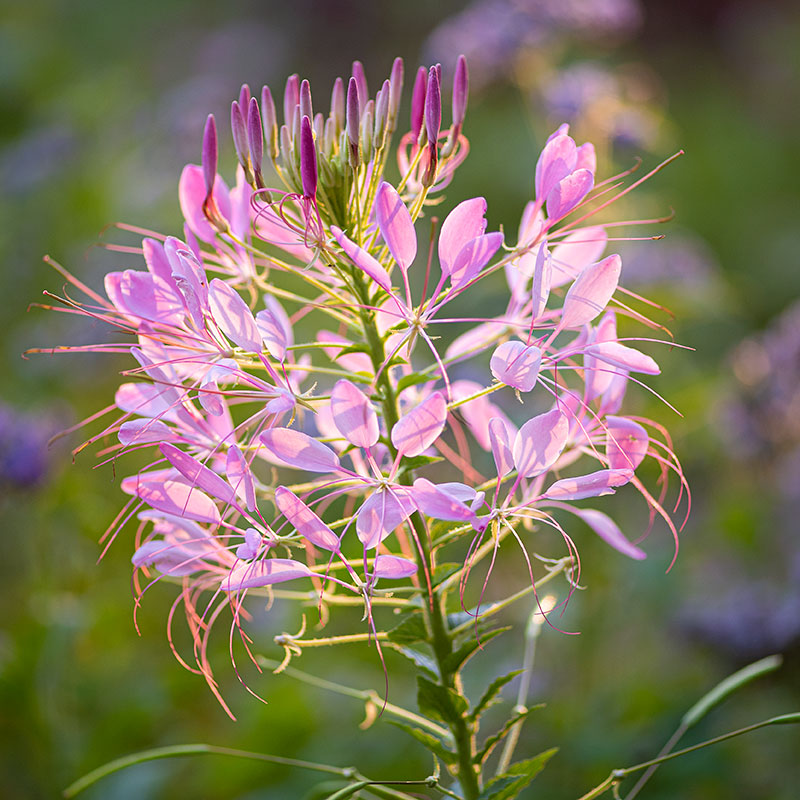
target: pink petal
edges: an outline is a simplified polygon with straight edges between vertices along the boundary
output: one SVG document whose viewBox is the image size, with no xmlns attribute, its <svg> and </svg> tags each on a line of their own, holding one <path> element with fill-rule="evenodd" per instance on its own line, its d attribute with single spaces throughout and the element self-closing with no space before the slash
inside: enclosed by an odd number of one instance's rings
<svg viewBox="0 0 800 800">
<path fill-rule="evenodd" d="M 651 357 L 635 349 L 617 342 L 603 342 L 586 348 L 585 353 L 597 359 L 630 372 L 639 372 L 654 375 L 660 374 L 660 367 Z"/>
<path fill-rule="evenodd" d="M 287 342 L 283 328 L 273 313 L 267 309 L 259 311 L 256 315 L 256 324 L 265 346 L 272 357 L 282 362 L 285 358 Z"/>
<path fill-rule="evenodd" d="M 417 251 L 417 241 L 415 228 L 409 212 L 396 190 L 388 182 L 382 182 L 378 190 L 375 203 L 375 211 L 379 228 L 384 239 L 395 261 L 405 272 L 413 262 Z"/>
<path fill-rule="evenodd" d="M 123 312 L 143 319 L 172 324 L 180 324 L 184 311 L 183 301 L 172 280 L 145 271 L 127 270 L 123 272 L 107 273 L 104 284 L 107 295 L 116 308 Z"/>
<path fill-rule="evenodd" d="M 484 322 L 477 325 L 454 339 L 446 350 L 446 358 L 449 359 L 472 355 L 482 350 L 495 340 L 497 331 L 505 326 L 490 322 Z"/>
<path fill-rule="evenodd" d="M 559 328 L 577 328 L 591 321 L 605 309 L 612 297 L 617 287 L 621 270 L 621 258 L 617 255 L 612 255 L 597 263 L 587 266 L 580 274 L 568 291 L 564 302 L 561 320 L 559 324 Z"/>
<path fill-rule="evenodd" d="M 414 502 L 420 511 L 427 516 L 437 519 L 451 521 L 471 521 L 475 516 L 474 511 L 444 486 L 438 486 L 424 478 L 416 478 L 411 495 Z M 469 487 L 463 487 L 471 490 L 473 497 L 475 492 Z"/>
<path fill-rule="evenodd" d="M 548 217 L 551 223 L 561 219 L 571 212 L 584 198 L 592 189 L 594 185 L 594 174 L 587 169 L 578 169 L 558 182 L 547 196 L 546 204 Z"/>
<path fill-rule="evenodd" d="M 173 272 L 171 276 L 183 299 L 186 308 L 196 326 L 201 329 L 204 325 L 204 311 L 207 307 L 207 289 L 204 270 L 194 256 L 188 250 L 178 249 L 172 252 L 168 248 L 167 252 Z"/>
<path fill-rule="evenodd" d="M 136 445 L 148 443 L 162 442 L 171 438 L 173 434 L 171 429 L 161 421 L 154 419 L 138 419 L 136 420 L 129 420 L 121 424 L 118 434 L 119 441 L 126 446 L 132 444 Z"/>
<path fill-rule="evenodd" d="M 490 441 L 488 424 L 490 419 L 495 417 L 500 418 L 505 427 L 509 437 L 516 435 L 516 429 L 502 410 L 490 400 L 487 395 L 481 395 L 458 406 L 457 411 L 463 418 L 480 447 L 487 452 L 490 448 Z M 451 386 L 453 399 L 457 401 L 481 391 L 485 387 L 473 381 L 463 380 L 457 380 Z"/>
<path fill-rule="evenodd" d="M 182 478 L 151 481 L 142 481 L 132 485 L 133 492 L 153 508 L 176 516 L 207 523 L 218 524 L 220 520 L 220 514 L 214 502 L 194 486 L 190 485 Z"/>
<path fill-rule="evenodd" d="M 536 384 L 541 362 L 541 349 L 533 345 L 527 345 L 517 339 L 502 343 L 495 351 L 490 362 L 490 367 L 493 375 L 500 382 L 524 392 L 531 391 Z"/>
<path fill-rule="evenodd" d="M 317 339 L 320 343 L 331 345 L 323 348 L 326 355 L 332 360 L 337 361 L 339 365 L 353 373 L 365 373 L 369 375 L 373 374 L 373 366 L 370 358 L 366 353 L 358 352 L 342 353 L 343 350 L 352 346 L 352 342 L 332 332 L 323 330 L 318 332 Z"/>
<path fill-rule="evenodd" d="M 275 502 L 279 510 L 301 535 L 316 546 L 329 551 L 338 552 L 340 546 L 338 537 L 314 512 L 293 493 L 284 487 L 278 487 L 275 493 Z"/>
<path fill-rule="evenodd" d="M 594 226 L 580 229 L 569 235 L 553 248 L 552 255 L 554 273 L 552 280 L 552 288 L 556 288 L 572 280 L 587 266 L 599 260 L 606 246 L 608 237 L 607 233 L 602 226 Z"/>
<path fill-rule="evenodd" d="M 371 549 L 376 547 L 398 527 L 410 514 L 414 510 L 409 503 L 407 508 L 396 493 L 384 489 L 370 495 L 357 512 L 356 529 L 359 540 L 364 544 L 365 549 Z"/>
<path fill-rule="evenodd" d="M 272 209 L 259 205 L 257 214 L 252 222 L 259 238 L 291 254 L 304 264 L 312 264 L 315 259 L 315 252 L 303 244 L 303 237 L 298 235 L 285 224 Z"/>
<path fill-rule="evenodd" d="M 443 394 L 437 391 L 428 396 L 424 401 L 403 417 L 393 426 L 391 433 L 391 440 L 398 452 L 404 456 L 413 457 L 421 454 L 430 447 L 443 431 L 447 416 L 447 403 Z"/>
<path fill-rule="evenodd" d="M 476 237 L 465 244 L 458 253 L 450 271 L 450 279 L 453 287 L 458 288 L 466 284 L 475 277 L 488 262 L 503 242 L 503 234 L 498 231 Z"/>
<path fill-rule="evenodd" d="M 537 199 L 543 202 L 558 182 L 574 171 L 577 163 L 577 150 L 574 140 L 565 133 L 552 137 L 546 144 L 537 162 L 535 173 L 535 195 Z"/>
<path fill-rule="evenodd" d="M 176 469 L 194 486 L 228 504 L 237 505 L 234 491 L 226 481 L 195 458 L 169 443 L 162 443 L 159 448 L 162 454 L 169 462 Z"/>
<path fill-rule="evenodd" d="M 378 417 L 367 396 L 348 380 L 339 380 L 331 392 L 331 411 L 335 425 L 339 431 L 348 441 L 357 446 L 366 448 L 371 447 L 378 441 L 379 435 Z"/>
<path fill-rule="evenodd" d="M 216 233 L 206 218 L 202 208 L 206 195 L 205 181 L 201 167 L 196 165 L 188 165 L 184 167 L 179 182 L 179 199 L 182 213 L 190 229 L 201 240 L 208 243 L 215 242 Z M 223 218 L 230 219 L 230 211 L 229 190 L 221 177 L 217 174 L 212 195 Z"/>
<path fill-rule="evenodd" d="M 228 339 L 246 351 L 254 353 L 261 353 L 262 349 L 261 334 L 251 311 L 240 295 L 226 283 L 218 279 L 212 279 L 209 289 L 209 303 L 212 315 L 218 326 Z"/>
<path fill-rule="evenodd" d="M 149 272 L 167 282 L 171 282 L 171 268 L 162 244 L 155 240 L 146 237 L 142 242 L 143 255 Z"/>
<path fill-rule="evenodd" d="M 607 469 L 581 476 L 559 480 L 550 486 L 542 497 L 561 501 L 568 500 L 575 500 L 604 495 L 613 494 L 616 488 L 629 482 L 634 473 L 632 469 Z"/>
<path fill-rule="evenodd" d="M 624 417 L 606 416 L 606 452 L 610 469 L 624 469 L 635 470 L 647 454 L 649 443 L 649 436 L 646 430 L 638 423 Z"/>
<path fill-rule="evenodd" d="M 263 432 L 260 436 L 260 440 L 270 453 L 286 464 L 293 467 L 311 472 L 328 472 L 337 470 L 339 466 L 339 460 L 334 451 L 320 442 L 301 432 L 286 428 L 273 428 Z"/>
<path fill-rule="evenodd" d="M 485 214 L 487 207 L 486 200 L 480 196 L 462 202 L 453 209 L 444 221 L 439 235 L 438 250 L 440 264 L 443 274 L 450 275 L 458 255 L 465 244 L 484 233 L 486 228 Z"/>
<path fill-rule="evenodd" d="M 590 526 L 599 537 L 619 552 L 636 560 L 642 560 L 646 558 L 646 553 L 638 547 L 628 541 L 614 521 L 604 513 L 593 509 L 574 509 L 573 511 Z"/>
<path fill-rule="evenodd" d="M 616 321 L 616 314 L 612 311 L 608 311 L 601 319 L 584 350 L 584 378 L 586 389 L 586 397 L 587 403 L 607 390 L 617 371 L 608 367 L 605 363 L 600 362 L 589 352 L 592 346 L 605 342 L 617 340 Z"/>
<path fill-rule="evenodd" d="M 523 425 L 516 436 L 513 447 L 513 459 L 519 475 L 526 478 L 535 477 L 543 473 L 553 465 L 560 455 L 567 443 L 569 431 L 569 418 L 556 408 L 549 412 L 536 416 Z"/>
<path fill-rule="evenodd" d="M 336 240 L 353 263 L 389 294 L 392 294 L 391 280 L 387 272 L 379 262 L 365 250 L 357 245 L 345 235 L 341 229 L 335 226 L 331 226 L 331 230 Z"/>
<path fill-rule="evenodd" d="M 550 292 L 552 280 L 552 257 L 548 251 L 546 241 L 539 248 L 536 255 L 531 288 L 531 298 L 532 302 L 531 317 L 533 324 L 541 317 L 545 309 Z"/>
<path fill-rule="evenodd" d="M 255 484 L 253 474 L 242 452 L 237 446 L 233 445 L 229 448 L 226 461 L 226 474 L 228 481 L 233 488 L 236 494 L 248 510 L 253 511 L 256 507 Z"/>
<path fill-rule="evenodd" d="M 175 412 L 180 402 L 180 396 L 176 388 L 167 385 L 144 383 L 127 383 L 120 386 L 115 395 L 115 403 L 120 410 L 146 417 L 153 418 L 162 417 L 168 420 L 175 419 Z"/>
<path fill-rule="evenodd" d="M 534 201 L 529 201 L 524 208 L 518 232 L 518 241 L 521 243 L 529 243 L 535 241 L 543 229 L 544 223 L 544 216 L 541 210 Z"/>
<path fill-rule="evenodd" d="M 488 429 L 492 452 L 498 475 L 501 478 L 510 473 L 514 468 L 513 457 L 510 444 L 507 427 L 503 420 L 499 418 L 492 418 L 489 423 Z"/>
<path fill-rule="evenodd" d="M 374 561 L 372 574 L 377 578 L 398 579 L 409 577 L 417 572 L 417 565 L 413 561 L 400 557 L 392 555 L 378 555 Z"/>
<path fill-rule="evenodd" d="M 586 169 L 594 175 L 596 174 L 596 155 L 594 145 L 587 142 L 577 148 L 577 153 L 576 170 L 581 169 Z"/>
<path fill-rule="evenodd" d="M 222 581 L 220 588 L 227 592 L 235 592 L 250 588 L 255 588 L 313 575 L 312 571 L 303 563 L 292 559 L 274 558 L 269 558 L 250 563 L 243 563 L 233 569 L 227 578 Z"/>
</svg>

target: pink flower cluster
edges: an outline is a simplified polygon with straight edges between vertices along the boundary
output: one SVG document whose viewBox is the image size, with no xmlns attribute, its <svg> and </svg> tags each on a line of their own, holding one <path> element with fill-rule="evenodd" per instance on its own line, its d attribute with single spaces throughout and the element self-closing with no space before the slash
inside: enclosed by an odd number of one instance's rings
<svg viewBox="0 0 800 800">
<path fill-rule="evenodd" d="M 336 80 L 329 114 L 314 113 L 308 82 L 288 79 L 281 126 L 267 86 L 259 103 L 246 86 L 232 108 L 232 131 L 240 166 L 232 190 L 217 173 L 217 129 L 212 117 L 205 128 L 202 164 L 185 167 L 178 188 L 186 223 L 183 238 L 147 236 L 140 245 L 146 268 L 109 273 L 105 298 L 92 292 L 81 310 L 116 326 L 137 363 L 114 397 L 120 415 L 102 434 L 117 434 L 120 452 L 143 449 L 153 454 L 150 465 L 121 484 L 131 499 L 112 527 L 113 534 L 134 514 L 140 521 L 133 564 L 146 575 L 176 581 L 196 643 L 197 668 L 214 686 L 206 655 L 208 632 L 223 609 L 232 607 L 236 626 L 246 592 L 292 581 L 308 582 L 319 595 L 349 593 L 369 605 L 380 581 L 430 582 L 424 558 L 433 529 L 465 542 L 465 571 L 481 542 L 515 538 L 529 564 L 535 538 L 530 522 L 557 530 L 574 554 L 573 542 L 556 517 L 561 510 L 575 514 L 612 547 L 636 560 L 646 556 L 604 512 L 572 502 L 605 495 L 631 483 L 676 533 L 663 501 L 669 471 L 684 479 L 663 427 L 623 413 L 625 389 L 636 376 L 658 374 L 656 361 L 617 336 L 617 314 L 643 318 L 620 299 L 621 258 L 606 252 L 608 237 L 604 224 L 582 224 L 628 190 L 609 196 L 617 184 L 598 183 L 593 145 L 577 146 L 564 125 L 549 138 L 535 165 L 534 197 L 524 210 L 516 242 L 486 228 L 486 201 L 479 196 L 459 203 L 443 220 L 434 241 L 420 240 L 415 222 L 434 193 L 447 184 L 468 149 L 462 131 L 467 95 L 466 63 L 461 59 L 456 70 L 451 128 L 442 132 L 441 71 L 436 67 L 416 73 L 410 128 L 397 152 L 401 179 L 395 186 L 383 177 L 397 120 L 403 71 L 399 59 L 374 99 L 358 62 L 348 83 Z M 493 274 L 508 285 L 508 307 L 498 316 L 480 316 L 479 285 Z M 645 457 L 661 467 L 661 495 L 651 494 L 636 474 Z M 447 317 L 445 307 L 468 291 L 475 299 L 476 317 Z M 441 345 L 448 325 L 467 322 L 470 330 Z M 265 153 L 284 188 L 267 187 Z M 493 463 L 488 479 L 478 472 Z"/>
</svg>

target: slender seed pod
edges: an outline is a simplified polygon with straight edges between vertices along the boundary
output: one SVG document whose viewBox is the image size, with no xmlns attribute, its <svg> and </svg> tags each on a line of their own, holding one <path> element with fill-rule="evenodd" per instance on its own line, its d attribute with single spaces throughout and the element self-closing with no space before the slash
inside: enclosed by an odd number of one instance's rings
<svg viewBox="0 0 800 800">
<path fill-rule="evenodd" d="M 438 141 L 441 125 L 441 93 L 439 72 L 435 67 L 431 67 L 428 74 L 428 79 L 425 100 L 425 126 L 428 143 L 435 145 Z"/>
<path fill-rule="evenodd" d="M 348 143 L 348 155 L 350 166 L 354 169 L 358 167 L 359 163 L 359 143 L 360 105 L 358 93 L 357 82 L 355 78 L 351 77 L 348 85 L 346 115 L 346 127 Z"/>
<path fill-rule="evenodd" d="M 300 159 L 303 197 L 312 198 L 316 196 L 318 178 L 317 165 L 317 156 L 311 122 L 308 116 L 303 116 L 301 124 L 300 143 Z"/>
</svg>

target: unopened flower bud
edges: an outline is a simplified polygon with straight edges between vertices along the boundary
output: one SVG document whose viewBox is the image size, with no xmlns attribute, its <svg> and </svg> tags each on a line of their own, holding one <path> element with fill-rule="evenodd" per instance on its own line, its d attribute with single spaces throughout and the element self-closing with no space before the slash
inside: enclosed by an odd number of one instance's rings
<svg viewBox="0 0 800 800">
<path fill-rule="evenodd" d="M 237 157 L 247 173 L 249 170 L 249 149 L 246 125 L 242 111 L 237 100 L 231 103 L 231 128 Z"/>
<path fill-rule="evenodd" d="M 403 60 L 399 57 L 394 60 L 389 80 L 390 84 L 389 98 L 388 127 L 389 132 L 394 131 L 399 110 L 402 94 L 404 70 Z"/>
<path fill-rule="evenodd" d="M 299 103 L 299 76 L 293 73 L 287 80 L 284 96 L 284 123 L 290 128 L 293 126 L 294 112 Z"/>
<path fill-rule="evenodd" d="M 428 74 L 428 79 L 425 100 L 425 126 L 428 143 L 435 146 L 438 141 L 439 134 L 441 126 L 441 93 L 439 73 L 436 67 L 431 67 Z"/>
<path fill-rule="evenodd" d="M 374 126 L 373 139 L 373 144 L 376 149 L 380 148 L 383 144 L 388 113 L 390 85 L 387 79 L 376 97 Z"/>
<path fill-rule="evenodd" d="M 334 83 L 331 96 L 331 106 L 330 117 L 335 122 L 337 132 L 345 128 L 345 99 L 344 84 L 341 77 L 337 77 Z"/>
<path fill-rule="evenodd" d="M 364 107 L 369 97 L 368 87 L 366 77 L 362 63 L 359 61 L 354 61 L 352 65 L 352 75 L 355 79 L 358 90 L 358 94 L 360 107 Z"/>
<path fill-rule="evenodd" d="M 423 125 L 425 109 L 425 103 L 427 76 L 427 70 L 423 67 L 419 67 L 416 77 L 412 93 L 411 108 L 411 133 L 413 134 L 414 140 L 418 139 Z"/>
<path fill-rule="evenodd" d="M 217 134 L 215 120 L 213 114 L 209 114 L 204 129 L 201 160 L 206 190 L 207 197 L 210 196 L 213 190 L 217 171 L 218 157 Z"/>
<path fill-rule="evenodd" d="M 369 100 L 362 114 L 360 130 L 361 157 L 365 163 L 369 163 L 372 157 L 373 148 L 372 143 L 372 139 L 374 112 L 374 101 Z"/>
<path fill-rule="evenodd" d="M 279 151 L 278 129 L 276 111 L 274 101 L 270 90 L 268 86 L 262 87 L 261 102 L 261 108 L 264 130 L 268 144 L 269 152 L 270 156 L 273 161 L 277 158 Z"/>
<path fill-rule="evenodd" d="M 244 83 L 241 87 L 240 91 L 239 100 L 239 105 L 243 112 L 248 108 L 251 95 L 250 89 L 248 84 Z"/>
<path fill-rule="evenodd" d="M 263 183 L 261 180 L 261 172 L 264 149 L 264 137 L 260 112 L 259 111 L 258 102 L 255 97 L 251 97 L 249 105 L 247 124 L 247 132 L 251 162 L 254 175 L 258 184 Z M 258 188 L 263 188 L 260 184 Z"/>
<path fill-rule="evenodd" d="M 355 169 L 359 163 L 359 136 L 360 114 L 360 104 L 358 95 L 357 82 L 355 78 L 351 76 L 348 86 L 346 112 L 346 127 L 348 143 L 348 153 L 350 166 Z"/>
<path fill-rule="evenodd" d="M 310 86 L 309 81 L 304 79 L 300 85 L 299 98 L 300 112 L 301 118 L 304 116 L 308 116 L 310 120 L 314 119 Z"/>
<path fill-rule="evenodd" d="M 321 144 L 324 136 L 324 129 L 325 121 L 322 113 L 318 112 L 313 120 L 313 129 L 316 141 Z"/>
<path fill-rule="evenodd" d="M 323 154 L 328 160 L 333 155 L 334 147 L 336 142 L 337 128 L 334 118 L 329 116 L 325 121 L 324 126 L 322 141 L 318 143 Z"/>
<path fill-rule="evenodd" d="M 460 55 L 457 61 L 454 79 L 453 88 L 452 107 L 453 125 L 460 129 L 464 120 L 467 106 L 468 96 L 468 72 L 466 59 L 464 55 Z"/>
<path fill-rule="evenodd" d="M 316 194 L 318 177 L 317 166 L 317 157 L 311 123 L 309 116 L 303 116 L 301 124 L 300 137 L 300 165 L 303 196 L 312 199 Z"/>
</svg>

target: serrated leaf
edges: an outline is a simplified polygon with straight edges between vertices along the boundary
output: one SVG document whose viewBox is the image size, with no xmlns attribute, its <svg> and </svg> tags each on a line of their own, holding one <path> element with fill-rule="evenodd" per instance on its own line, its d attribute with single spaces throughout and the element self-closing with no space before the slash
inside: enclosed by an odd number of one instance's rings
<svg viewBox="0 0 800 800">
<path fill-rule="evenodd" d="M 478 800 L 512 800 L 517 797 L 519 792 L 529 784 L 544 767 L 551 757 L 557 752 L 558 748 L 552 748 L 530 759 L 515 763 L 503 774 L 494 778 L 487 784 L 479 795 Z"/>
<path fill-rule="evenodd" d="M 457 762 L 458 758 L 457 754 L 447 747 L 446 744 L 436 737 L 420 728 L 394 720 L 387 720 L 393 725 L 403 730 L 423 745 L 431 752 L 437 755 L 444 763 L 449 765 Z"/>
<path fill-rule="evenodd" d="M 410 457 L 403 457 L 402 468 L 398 473 L 404 473 L 424 467 L 434 463 L 440 462 L 444 460 L 441 456 L 421 455 Z"/>
<path fill-rule="evenodd" d="M 446 672 L 451 673 L 457 672 L 475 652 L 498 635 L 510 630 L 510 626 L 497 628 L 484 634 L 479 638 L 472 636 L 456 650 L 446 657 L 443 666 Z"/>
<path fill-rule="evenodd" d="M 427 632 L 422 614 L 418 612 L 405 617 L 397 626 L 389 631 L 387 635 L 388 640 L 396 644 L 405 645 L 427 640 Z"/>
<path fill-rule="evenodd" d="M 495 702 L 495 699 L 504 686 L 525 670 L 517 669 L 495 679 L 487 688 L 470 715 L 470 720 L 474 722 Z"/>
<path fill-rule="evenodd" d="M 391 643 L 391 648 L 413 662 L 417 667 L 426 672 L 434 679 L 439 679 L 439 673 L 437 665 L 435 661 L 432 657 L 421 651 L 407 646 Z"/>
<path fill-rule="evenodd" d="M 436 718 L 448 724 L 456 723 L 462 719 L 468 710 L 466 698 L 453 689 L 433 683 L 423 676 L 417 676 L 418 693 L 417 698 L 419 709 L 424 715 Z"/>
<path fill-rule="evenodd" d="M 431 376 L 418 373 L 412 373 L 414 374 L 407 375 L 401 378 L 398 382 L 397 389 L 397 393 L 401 392 L 406 388 L 426 382 L 431 381 Z"/>
<path fill-rule="evenodd" d="M 543 703 L 527 708 L 523 711 L 515 712 L 496 733 L 488 737 L 484 744 L 483 748 L 475 755 L 473 759 L 476 764 L 480 764 L 486 760 L 495 746 L 508 734 L 514 725 L 524 719 L 534 711 L 543 707 Z"/>
<path fill-rule="evenodd" d="M 464 611 L 447 614 L 447 619 L 448 629 L 456 628 L 470 621 L 475 621 L 475 617 L 474 615 Z"/>
</svg>

